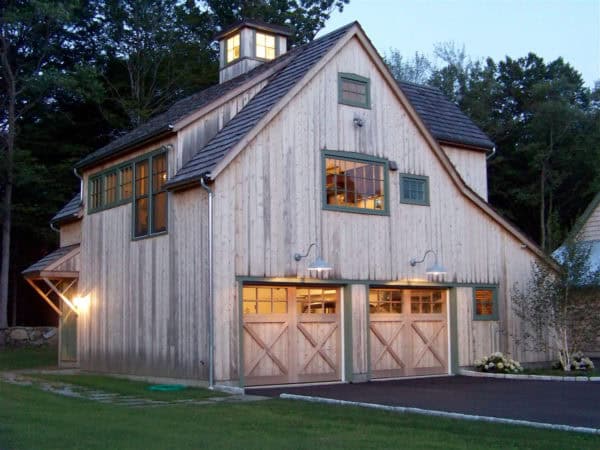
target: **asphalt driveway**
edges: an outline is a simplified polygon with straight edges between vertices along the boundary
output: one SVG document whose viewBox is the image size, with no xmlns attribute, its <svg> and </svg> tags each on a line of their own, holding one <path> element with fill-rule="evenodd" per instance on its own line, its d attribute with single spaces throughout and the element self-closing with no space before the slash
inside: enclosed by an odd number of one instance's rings
<svg viewBox="0 0 600 450">
<path fill-rule="evenodd" d="M 285 393 L 394 406 L 410 407 L 458 413 L 582 427 L 600 428 L 600 382 L 569 382 L 518 380 L 456 376 L 446 377 L 385 381 L 351 384 L 335 384 L 312 386 L 295 386 L 275 388 L 260 388 L 246 389 L 248 393 L 267 396 L 278 396 Z"/>
</svg>

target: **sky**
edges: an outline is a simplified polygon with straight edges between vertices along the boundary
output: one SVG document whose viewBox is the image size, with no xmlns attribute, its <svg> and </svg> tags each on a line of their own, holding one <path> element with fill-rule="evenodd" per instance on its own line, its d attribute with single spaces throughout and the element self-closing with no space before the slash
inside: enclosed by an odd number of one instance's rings
<svg viewBox="0 0 600 450">
<path fill-rule="evenodd" d="M 549 63 L 560 56 L 581 74 L 586 85 L 593 88 L 595 81 L 600 80 L 600 0 L 381 0 L 351 0 L 342 13 L 334 12 L 319 36 L 355 20 L 359 22 L 381 55 L 389 54 L 390 48 L 398 49 L 404 57 L 413 57 L 416 51 L 433 58 L 434 44 L 452 41 L 460 48 L 464 45 L 467 54 L 473 59 L 483 59 L 490 56 L 497 62 L 507 56 L 519 58 L 532 51 Z"/>
</svg>

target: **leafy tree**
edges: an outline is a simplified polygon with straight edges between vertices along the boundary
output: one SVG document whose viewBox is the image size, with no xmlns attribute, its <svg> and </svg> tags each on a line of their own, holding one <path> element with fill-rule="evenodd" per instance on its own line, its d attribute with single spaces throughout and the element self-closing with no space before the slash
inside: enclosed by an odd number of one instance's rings
<svg viewBox="0 0 600 450">
<path fill-rule="evenodd" d="M 583 351 L 596 341 L 600 327 L 600 316 L 597 312 L 599 304 L 598 300 L 600 291 L 600 268 L 594 266 L 590 260 L 590 248 L 587 242 L 568 242 L 560 251 L 558 257 L 560 261 L 558 271 L 542 262 L 537 262 L 532 265 L 532 274 L 529 282 L 523 286 L 515 285 L 513 289 L 513 310 L 525 326 L 525 331 L 521 342 L 525 347 L 540 351 L 553 351 L 558 354 L 560 365 L 569 372 L 575 353 Z"/>
<path fill-rule="evenodd" d="M 384 61 L 389 68 L 394 78 L 399 81 L 411 82 L 418 84 L 426 84 L 431 76 L 433 68 L 432 64 L 429 60 L 426 55 L 415 52 L 414 58 L 404 58 L 397 49 L 390 49 L 389 53 L 390 54 L 384 57 Z"/>
<path fill-rule="evenodd" d="M 22 181 L 23 177 L 17 176 L 17 169 L 28 166 L 21 163 L 27 154 L 19 145 L 20 127 L 23 120 L 44 98 L 49 86 L 62 76 L 59 60 L 54 57 L 61 51 L 65 35 L 65 24 L 69 19 L 74 3 L 68 1 L 10 0 L 2 3 L 0 7 L 0 71 L 1 99 L 3 103 L 2 114 L 0 121 L 2 144 L 2 182 L 1 186 L 2 204 L 2 250 L 0 274 L 0 329 L 7 326 L 7 311 L 13 205 L 13 191 L 16 181 Z M 22 170 L 19 175 L 26 176 Z"/>
</svg>

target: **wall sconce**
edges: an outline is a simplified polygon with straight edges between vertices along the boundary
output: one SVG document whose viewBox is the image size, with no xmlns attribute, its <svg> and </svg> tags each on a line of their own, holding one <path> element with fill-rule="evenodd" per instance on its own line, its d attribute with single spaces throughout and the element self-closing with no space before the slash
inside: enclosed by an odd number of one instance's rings
<svg viewBox="0 0 600 450">
<path fill-rule="evenodd" d="M 90 303 L 90 295 L 88 294 L 86 295 L 79 295 L 75 296 L 72 300 L 72 302 L 79 312 L 81 312 L 85 311 L 89 309 Z"/>
<path fill-rule="evenodd" d="M 443 266 L 438 263 L 437 253 L 431 249 L 426 251 L 422 259 L 418 260 L 414 258 L 410 260 L 410 265 L 413 267 L 419 264 L 424 262 L 427 255 L 431 253 L 434 255 L 435 259 L 433 265 L 432 265 L 426 269 L 426 274 L 431 275 L 442 275 L 448 272 Z"/>
<path fill-rule="evenodd" d="M 320 253 L 317 253 L 317 258 L 307 267 L 310 272 L 315 271 L 319 273 L 324 272 L 330 272 L 333 268 L 331 265 L 321 258 Z M 308 257 L 313 246 L 316 246 L 318 250 L 320 246 L 316 243 L 311 243 L 305 255 L 299 253 L 295 253 L 293 256 L 295 261 L 299 262 L 302 259 Z"/>
</svg>

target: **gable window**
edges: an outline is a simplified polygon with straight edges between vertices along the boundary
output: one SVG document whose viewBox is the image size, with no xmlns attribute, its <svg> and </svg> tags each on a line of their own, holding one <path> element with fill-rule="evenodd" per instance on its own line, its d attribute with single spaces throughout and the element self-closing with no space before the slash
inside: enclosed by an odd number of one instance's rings
<svg viewBox="0 0 600 450">
<path fill-rule="evenodd" d="M 388 214 L 387 177 L 387 163 L 385 159 L 355 153 L 331 151 L 324 151 L 323 156 L 323 205 L 324 209 L 338 210 L 363 213 Z"/>
<path fill-rule="evenodd" d="M 349 73 L 338 73 L 338 102 L 341 104 L 366 108 L 370 108 L 370 81 L 368 78 Z"/>
<path fill-rule="evenodd" d="M 256 57 L 264 59 L 271 60 L 275 58 L 275 36 L 258 32 L 256 34 Z"/>
<path fill-rule="evenodd" d="M 401 174 L 400 177 L 400 199 L 401 203 L 404 203 L 420 205 L 429 205 L 429 186 L 428 177 L 424 176 Z"/>
<path fill-rule="evenodd" d="M 473 292 L 473 320 L 498 320 L 497 290 L 492 287 L 487 287 L 483 288 L 474 288 Z"/>
<path fill-rule="evenodd" d="M 240 35 L 239 33 L 231 37 L 226 40 L 226 63 L 229 63 L 240 57 Z"/>
<path fill-rule="evenodd" d="M 135 162 L 133 171 L 135 175 L 134 192 L 134 237 L 137 238 L 163 232 L 167 230 L 167 193 L 164 187 L 167 176 L 167 167 L 166 152 L 163 152 Z"/>
</svg>

